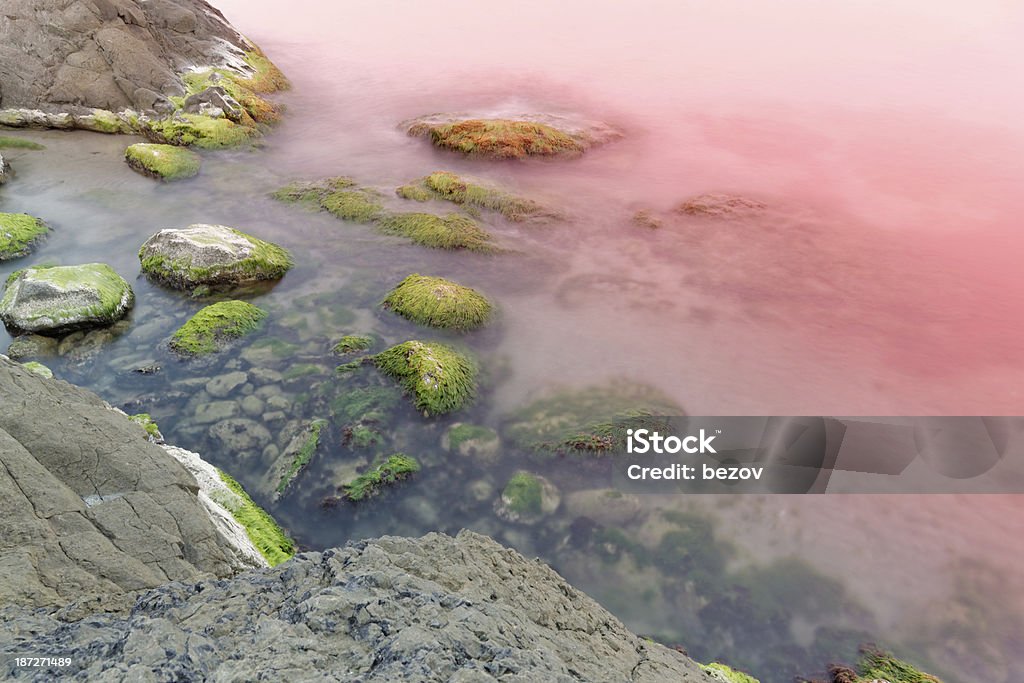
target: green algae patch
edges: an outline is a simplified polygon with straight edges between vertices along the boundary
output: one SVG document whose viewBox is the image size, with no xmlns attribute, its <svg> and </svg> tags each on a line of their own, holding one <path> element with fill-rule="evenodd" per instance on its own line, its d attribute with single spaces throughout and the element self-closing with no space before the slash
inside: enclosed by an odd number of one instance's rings
<svg viewBox="0 0 1024 683">
<path fill-rule="evenodd" d="M 528 157 L 576 157 L 587 149 L 587 141 L 578 135 L 573 135 L 547 124 L 531 121 L 508 119 L 468 119 L 447 123 L 419 123 L 409 129 L 410 135 L 426 135 L 435 146 L 467 155 L 498 159 L 520 159 Z"/>
<path fill-rule="evenodd" d="M 359 186 L 350 177 L 338 176 L 317 181 L 292 183 L 274 192 L 271 196 L 276 200 L 287 203 L 300 203 L 327 211 L 340 219 L 363 223 L 371 223 L 385 214 L 380 193 Z"/>
<path fill-rule="evenodd" d="M 241 503 L 228 510 L 234 519 L 245 528 L 247 536 L 271 567 L 275 566 L 291 558 L 296 552 L 294 543 L 272 517 L 255 503 L 240 484 L 222 470 L 218 470 L 221 479 L 226 486 L 239 497 Z"/>
<path fill-rule="evenodd" d="M 29 255 L 36 244 L 46 237 L 49 231 L 48 225 L 40 219 L 26 214 L 12 213 L 0 213 L 0 262 Z"/>
<path fill-rule="evenodd" d="M 346 335 L 339 340 L 332 348 L 333 353 L 337 355 L 347 355 L 368 350 L 373 345 L 374 341 L 373 337 L 358 335 Z"/>
<path fill-rule="evenodd" d="M 22 367 L 32 373 L 47 379 L 52 379 L 54 376 L 52 371 L 45 365 L 37 361 L 30 361 L 22 364 Z"/>
<path fill-rule="evenodd" d="M 284 493 L 299 474 L 310 462 L 319 444 L 322 429 L 326 426 L 327 422 L 321 419 L 316 419 L 309 423 L 306 432 L 306 437 L 283 473 L 275 489 L 276 497 Z"/>
<path fill-rule="evenodd" d="M 542 483 L 538 477 L 526 471 L 519 471 L 513 475 L 503 490 L 502 497 L 507 508 L 520 516 L 531 517 L 540 515 L 542 511 Z"/>
<path fill-rule="evenodd" d="M 418 201 L 426 201 L 430 199 L 441 199 L 457 204 L 497 212 L 511 221 L 518 222 L 535 219 L 556 218 L 556 214 L 534 201 L 516 196 L 498 189 L 470 182 L 451 172 L 438 171 L 428 175 L 414 183 L 397 188 L 396 193 L 401 197 Z"/>
<path fill-rule="evenodd" d="M 148 440 L 156 442 L 163 442 L 163 437 L 156 422 L 152 418 L 150 414 L 146 413 L 137 414 L 129 416 L 129 419 L 143 428 L 147 435 Z"/>
<path fill-rule="evenodd" d="M 178 146 L 194 146 L 205 149 L 218 149 L 236 147 L 252 141 L 261 136 L 259 129 L 253 126 L 236 123 L 225 117 L 213 117 L 203 114 L 179 113 L 168 118 L 150 122 L 149 126 L 151 131 L 168 144 Z"/>
<path fill-rule="evenodd" d="M 488 299 L 473 289 L 442 278 L 412 274 L 407 277 L 389 293 L 382 303 L 383 307 L 419 324 L 438 328 L 464 331 L 476 329 L 486 324 L 493 316 L 493 307 Z"/>
<path fill-rule="evenodd" d="M 0 136 L 0 149 L 17 149 L 37 151 L 45 149 L 44 145 L 35 142 L 24 138 L 9 136 Z"/>
<path fill-rule="evenodd" d="M 420 470 L 420 465 L 415 459 L 403 453 L 397 453 L 390 456 L 383 462 L 374 466 L 369 470 L 341 487 L 344 497 L 353 502 L 361 501 L 378 493 L 383 487 L 404 479 Z"/>
<path fill-rule="evenodd" d="M 454 250 L 464 250 L 491 253 L 498 251 L 490 234 L 483 230 L 477 222 L 470 217 L 458 214 L 449 214 L 442 216 L 426 213 L 397 213 L 386 216 L 377 222 L 382 233 L 405 237 L 416 243 L 426 247 Z"/>
<path fill-rule="evenodd" d="M 179 180 L 193 177 L 199 173 L 201 160 L 197 154 L 189 150 L 165 144 L 139 143 L 128 147 L 125 152 L 125 160 L 131 168 L 147 176 L 167 181 Z"/>
<path fill-rule="evenodd" d="M 900 660 L 888 653 L 871 646 L 866 646 L 861 649 L 862 657 L 858 664 L 857 669 L 858 676 L 851 670 L 841 667 L 833 667 L 832 674 L 834 683 L 871 683 L 878 680 L 883 680 L 889 683 L 942 683 L 939 678 L 921 671 L 910 664 Z"/>
<path fill-rule="evenodd" d="M 30 332 L 61 332 L 81 328 L 109 325 L 123 318 L 134 304 L 134 293 L 128 283 L 106 264 L 92 263 L 73 266 L 35 266 L 13 272 L 8 278 L 4 295 L 0 302 L 0 319 L 14 328 Z"/>
<path fill-rule="evenodd" d="M 717 663 L 713 663 L 701 667 L 713 680 L 725 683 L 759 683 L 759 681 L 750 675 L 737 671 L 723 664 Z"/>
<path fill-rule="evenodd" d="M 556 391 L 531 403 L 511 416 L 505 425 L 505 434 L 516 444 L 529 450 L 554 453 L 573 452 L 604 452 L 625 450 L 626 429 L 655 428 L 665 429 L 661 417 L 684 415 L 682 409 L 658 390 L 644 385 L 621 381 L 614 381 L 607 384 L 576 390 Z"/>
<path fill-rule="evenodd" d="M 258 47 L 244 54 L 244 61 L 253 71 L 252 75 L 245 77 L 232 74 L 232 79 L 236 85 L 247 89 L 254 93 L 266 94 L 286 90 L 291 87 L 290 82 L 284 74 Z"/>
<path fill-rule="evenodd" d="M 397 380 L 411 397 L 416 408 L 429 416 L 444 414 L 460 409 L 472 400 L 476 394 L 477 365 L 473 359 L 446 345 L 435 343 L 426 343 L 414 340 L 397 345 L 374 356 L 371 360 L 382 373 Z"/>
<path fill-rule="evenodd" d="M 175 333 L 170 342 L 170 348 L 179 353 L 192 356 L 209 354 L 220 350 L 223 346 L 256 330 L 261 322 L 267 315 L 265 311 L 249 303 L 240 301 L 227 301 L 210 305 L 200 310 Z"/>
</svg>

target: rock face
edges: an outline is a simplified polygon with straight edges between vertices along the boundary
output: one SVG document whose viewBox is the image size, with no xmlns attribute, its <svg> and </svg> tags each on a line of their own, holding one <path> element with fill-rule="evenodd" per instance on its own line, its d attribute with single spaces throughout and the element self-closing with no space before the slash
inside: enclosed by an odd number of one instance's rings
<svg viewBox="0 0 1024 683">
<path fill-rule="evenodd" d="M 419 539 L 387 537 L 325 552 L 300 555 L 277 568 L 244 573 L 230 580 L 172 584 L 143 594 L 129 615 L 97 615 L 69 625 L 53 614 L 20 613 L 0 631 L 0 675 L 44 680 L 56 674 L 78 680 L 286 680 L 417 681 L 673 681 L 677 683 L 707 683 L 711 679 L 688 657 L 632 635 L 619 621 L 540 562 L 528 560 L 485 537 L 465 531 L 454 538 L 434 533 Z M 29 649 L 70 657 L 71 665 L 57 671 L 15 669 L 13 654 Z"/>
<path fill-rule="evenodd" d="M 76 266 L 32 267 L 16 272 L 9 281 L 0 304 L 0 319 L 10 327 L 28 332 L 59 333 L 81 328 L 109 325 L 121 319 L 134 304 L 134 294 L 129 284 L 107 265 L 95 263 Z"/>
<path fill-rule="evenodd" d="M 0 605 L 61 606 L 78 599 L 84 609 L 115 609 L 132 604 L 129 592 L 155 587 L 170 581 L 195 581 L 206 577 L 226 577 L 254 564 L 219 534 L 199 498 L 197 480 L 158 446 L 147 441 L 145 431 L 90 393 L 59 381 L 47 380 L 0 356 L 0 515 Z"/>
<path fill-rule="evenodd" d="M 165 112 L 174 109 L 166 96 L 186 93 L 179 74 L 194 65 L 239 66 L 242 53 L 254 47 L 233 29 L 218 11 L 202 0 L 5 0 L 0 18 L 0 110 L 34 110 L 40 125 L 59 124 L 60 117 L 47 117 L 42 114 L 64 113 L 68 126 L 72 125 L 71 114 L 89 114 L 93 108 L 117 112 L 128 109 L 146 113 Z"/>
</svg>

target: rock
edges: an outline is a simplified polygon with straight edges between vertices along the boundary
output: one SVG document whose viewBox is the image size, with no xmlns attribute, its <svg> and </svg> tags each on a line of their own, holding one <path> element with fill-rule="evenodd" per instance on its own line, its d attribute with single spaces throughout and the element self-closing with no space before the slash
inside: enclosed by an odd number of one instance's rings
<svg viewBox="0 0 1024 683">
<path fill-rule="evenodd" d="M 440 415 L 460 409 L 475 398 L 477 367 L 473 359 L 444 344 L 409 341 L 387 349 L 373 357 L 373 362 L 382 373 L 398 380 L 407 393 L 411 395 L 415 406 L 427 415 Z"/>
<path fill-rule="evenodd" d="M 497 118 L 479 118 L 457 114 L 437 114 L 406 122 L 401 125 L 411 136 L 426 137 L 437 147 L 462 153 L 468 156 L 483 157 L 494 159 L 521 159 L 529 157 L 573 158 L 579 156 L 592 147 L 621 137 L 621 133 L 606 124 L 587 121 L 577 121 L 561 116 L 541 114 L 514 115 Z"/>
<path fill-rule="evenodd" d="M 284 680 L 303 670 L 313 676 L 366 681 L 510 681 L 675 683 L 706 683 L 710 680 L 690 658 L 630 633 L 617 619 L 541 562 L 529 560 L 483 536 L 464 530 L 456 538 L 434 533 L 419 539 L 384 537 L 318 553 L 303 554 L 276 568 L 251 571 L 229 580 L 170 584 L 141 596 L 130 614 L 97 614 L 84 621 L 67 623 L 54 613 L 7 612 L 7 628 L 0 629 L 0 675 L 20 673 L 12 658 L 27 647 L 69 657 L 69 667 L 33 670 L 31 675 L 89 680 Z"/>
<path fill-rule="evenodd" d="M 82 330 L 74 332 L 61 339 L 58 348 L 58 355 L 76 362 L 84 361 L 97 355 L 107 346 L 128 330 L 129 326 L 128 321 L 122 320 L 109 327 L 86 331 Z"/>
<path fill-rule="evenodd" d="M 89 609 L 118 609 L 132 604 L 125 592 L 150 588 L 171 581 L 194 581 L 211 577 L 226 577 L 249 565 L 217 531 L 197 497 L 196 480 L 159 447 L 141 438 L 140 428 L 92 394 L 58 380 L 44 379 L 0 356 L 0 520 L 0 554 L 3 578 L 0 582 L 0 605 L 62 606 L 73 600 L 89 600 Z"/>
<path fill-rule="evenodd" d="M 575 518 L 583 517 L 603 526 L 622 527 L 633 522 L 644 512 L 640 501 L 636 496 L 623 493 L 615 489 L 588 489 L 569 493 L 565 499 L 565 509 L 568 516 Z"/>
<path fill-rule="evenodd" d="M 10 164 L 4 158 L 2 154 L 0 154 L 0 185 L 5 184 L 13 174 Z"/>
<path fill-rule="evenodd" d="M 544 477 L 520 470 L 512 476 L 495 505 L 495 511 L 498 516 L 506 521 L 533 524 L 543 517 L 552 513 L 559 507 L 561 499 L 557 487 Z"/>
<path fill-rule="evenodd" d="M 25 335 L 15 339 L 7 349 L 7 355 L 14 360 L 22 360 L 28 358 L 48 357 L 57 355 L 59 340 L 39 335 Z"/>
<path fill-rule="evenodd" d="M 207 393 L 214 398 L 225 398 L 248 381 L 248 374 L 241 371 L 237 371 L 218 376 L 210 380 L 205 386 Z"/>
<path fill-rule="evenodd" d="M 31 361 L 22 364 L 25 369 L 37 375 L 46 379 L 53 379 L 54 376 L 52 371 L 46 366 L 36 361 Z"/>
<path fill-rule="evenodd" d="M 270 496 L 275 501 L 285 494 L 289 488 L 310 462 L 316 453 L 320 440 L 321 431 L 326 427 L 326 421 L 322 419 L 314 419 L 302 430 L 293 436 L 275 461 L 268 474 L 267 487 Z"/>
<path fill-rule="evenodd" d="M 280 246 L 260 240 L 228 226 L 196 224 L 183 229 L 163 229 L 146 241 L 139 252 L 143 272 L 157 281 L 174 288 L 188 290 L 204 285 L 223 285 L 232 286 L 255 281 L 281 279 L 292 266 L 290 254 Z"/>
<path fill-rule="evenodd" d="M 233 418 L 218 422 L 210 428 L 209 435 L 221 445 L 225 451 L 241 458 L 250 455 L 260 453 L 266 445 L 272 441 L 272 437 L 269 431 L 261 424 L 252 420 L 244 418 Z"/>
<path fill-rule="evenodd" d="M 459 423 L 455 423 L 442 435 L 441 444 L 443 449 L 467 457 L 477 458 L 484 462 L 493 462 L 499 457 L 501 445 L 498 433 L 489 427 Z"/>
<path fill-rule="evenodd" d="M 240 403 L 240 405 L 243 413 L 249 417 L 256 418 L 264 414 L 265 404 L 260 398 L 254 395 L 249 395 L 244 397 Z"/>
<path fill-rule="evenodd" d="M 225 116 L 232 121 L 237 122 L 241 121 L 246 112 L 239 103 L 220 86 L 211 86 L 186 98 L 182 108 L 184 112 L 201 114 L 215 118 Z"/>
<path fill-rule="evenodd" d="M 544 207 L 535 201 L 517 196 L 485 184 L 471 181 L 447 171 L 437 171 L 414 182 L 396 189 L 396 194 L 401 197 L 421 202 L 436 199 L 448 201 L 460 205 L 497 212 L 509 220 L 514 222 L 550 220 L 560 218 L 559 214 Z"/>
<path fill-rule="evenodd" d="M 736 195 L 710 193 L 696 196 L 681 203 L 675 210 L 676 212 L 693 216 L 700 216 L 712 218 L 740 218 L 762 213 L 768 206 L 762 202 Z"/>
<path fill-rule="evenodd" d="M 467 331 L 484 326 L 492 317 L 493 307 L 488 299 L 473 289 L 442 278 L 411 274 L 392 289 L 382 302 L 382 307 L 422 325 L 460 331 Z"/>
<path fill-rule="evenodd" d="M 106 264 L 93 263 L 75 266 L 32 267 L 16 272 L 8 281 L 5 293 L 0 303 L 0 319 L 9 326 L 17 330 L 55 334 L 81 328 L 109 325 L 123 318 L 134 304 L 134 294 L 130 285 Z"/>
<path fill-rule="evenodd" d="M 50 228 L 41 219 L 25 214 L 0 213 L 0 262 L 25 256 L 29 254 L 39 242 L 46 238 Z"/>
<path fill-rule="evenodd" d="M 231 419 L 238 416 L 239 412 L 239 406 L 237 402 L 233 401 L 215 401 L 201 403 L 197 405 L 192 421 L 196 424 L 209 424 Z"/>
<path fill-rule="evenodd" d="M 201 158 L 195 152 L 171 145 L 161 144 L 138 143 L 128 147 L 125 152 L 125 161 L 133 169 L 144 175 L 166 181 L 180 180 L 196 176 L 199 172 L 201 165 Z"/>
</svg>

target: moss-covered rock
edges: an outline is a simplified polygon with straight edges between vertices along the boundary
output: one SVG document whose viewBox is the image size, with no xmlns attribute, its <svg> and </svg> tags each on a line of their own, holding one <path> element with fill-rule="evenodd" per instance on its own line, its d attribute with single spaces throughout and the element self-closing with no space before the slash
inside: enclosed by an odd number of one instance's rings
<svg viewBox="0 0 1024 683">
<path fill-rule="evenodd" d="M 833 666 L 830 671 L 834 683 L 875 683 L 880 680 L 889 683 L 942 683 L 939 678 L 921 671 L 912 665 L 895 657 L 891 654 L 872 646 L 866 646 L 861 649 L 862 656 L 855 670 L 842 666 Z"/>
<path fill-rule="evenodd" d="M 201 165 L 201 159 L 195 152 L 175 146 L 164 144 L 138 143 L 128 147 L 125 152 L 125 160 L 132 169 L 150 177 L 166 181 L 180 180 L 196 176 L 199 172 Z"/>
<path fill-rule="evenodd" d="M 407 277 L 392 290 L 382 302 L 383 307 L 419 324 L 433 327 L 463 331 L 475 329 L 487 324 L 493 313 L 493 307 L 487 298 L 473 289 L 442 278 L 412 274 Z"/>
<path fill-rule="evenodd" d="M 498 251 L 491 235 L 480 226 L 478 222 L 470 217 L 459 214 L 450 214 L 439 216 L 433 214 L 412 212 L 413 213 L 398 213 L 387 215 L 376 222 L 383 233 L 405 237 L 417 244 L 428 247 L 455 250 L 464 250 L 491 253 Z"/>
<path fill-rule="evenodd" d="M 31 361 L 21 364 L 25 369 L 47 379 L 52 379 L 54 376 L 52 371 L 45 365 L 37 361 Z"/>
<path fill-rule="evenodd" d="M 522 448 L 544 452 L 595 452 L 624 450 L 626 429 L 642 427 L 656 428 L 662 424 L 658 417 L 684 415 L 683 409 L 657 390 L 645 385 L 621 381 L 614 381 L 607 384 L 573 390 L 557 390 L 533 402 L 510 416 L 504 427 L 505 435 Z"/>
<path fill-rule="evenodd" d="M 735 670 L 721 663 L 713 663 L 702 667 L 704 670 L 713 680 L 723 683 L 759 683 L 758 680 L 747 674 Z"/>
<path fill-rule="evenodd" d="M 192 356 L 203 355 L 216 352 L 232 341 L 242 337 L 257 329 L 260 323 L 267 315 L 265 311 L 249 303 L 240 301 L 226 301 L 213 304 L 202 309 L 174 333 L 170 341 L 170 348 L 179 353 Z"/>
<path fill-rule="evenodd" d="M 232 500 L 220 500 L 216 501 L 228 510 L 236 521 L 244 527 L 249 538 L 271 567 L 291 558 L 295 553 L 295 544 L 268 513 L 258 506 L 249 496 L 241 485 L 223 471 L 219 471 L 221 479 L 237 498 Z"/>
<path fill-rule="evenodd" d="M 369 336 L 357 335 L 345 335 L 333 346 L 332 351 L 337 355 L 342 355 L 342 356 L 365 351 L 371 348 L 374 342 L 373 338 Z"/>
<path fill-rule="evenodd" d="M 544 477 L 526 471 L 520 470 L 511 477 L 495 505 L 496 514 L 506 521 L 530 524 L 534 523 L 544 516 L 553 513 L 560 505 L 560 496 L 556 487 Z"/>
<path fill-rule="evenodd" d="M 373 362 L 382 373 L 398 380 L 407 393 L 412 397 L 415 407 L 429 416 L 444 414 L 460 409 L 475 398 L 476 388 L 477 365 L 473 359 L 446 345 L 416 341 L 408 341 L 390 348 L 373 357 Z"/>
<path fill-rule="evenodd" d="M 314 419 L 307 425 L 306 429 L 294 437 L 286 448 L 280 461 L 282 470 L 278 473 L 278 479 L 273 496 L 275 500 L 284 495 L 291 485 L 311 461 L 320 443 L 321 433 L 327 422 L 322 419 Z"/>
<path fill-rule="evenodd" d="M 44 239 L 50 230 L 45 222 L 40 219 L 27 214 L 13 213 L 0 213 L 0 262 L 28 255 L 37 243 Z"/>
<path fill-rule="evenodd" d="M 500 437 L 494 429 L 485 426 L 460 423 L 455 423 L 442 435 L 441 446 L 446 450 L 467 457 L 473 457 L 483 461 L 493 461 L 500 455 Z"/>
<path fill-rule="evenodd" d="M 40 335 L 23 335 L 12 341 L 5 354 L 14 360 L 21 360 L 31 358 L 49 357 L 57 355 L 59 343 L 57 339 Z"/>
<path fill-rule="evenodd" d="M 662 227 L 662 220 L 656 216 L 651 212 L 647 210 L 637 210 L 630 219 L 634 226 L 650 229 L 658 229 Z"/>
<path fill-rule="evenodd" d="M 555 218 L 556 214 L 534 201 L 516 196 L 498 189 L 482 184 L 471 182 L 453 173 L 445 171 L 436 171 L 415 182 L 395 189 L 399 197 L 419 201 L 426 201 L 432 199 L 440 199 L 463 205 L 496 212 L 514 222 L 545 218 Z"/>
<path fill-rule="evenodd" d="M 592 143 L 591 139 L 581 131 L 569 131 L 541 121 L 510 118 L 472 118 L 443 122 L 424 120 L 415 122 L 407 128 L 410 135 L 427 137 L 437 147 L 463 153 L 467 155 L 498 159 L 519 159 L 527 157 L 573 157 L 581 155 Z"/>
<path fill-rule="evenodd" d="M 736 195 L 713 193 L 708 193 L 695 196 L 682 202 L 674 211 L 687 215 L 714 218 L 736 218 L 759 214 L 766 209 L 767 205 L 760 201 Z"/>
<path fill-rule="evenodd" d="M 226 117 L 215 117 L 203 114 L 179 112 L 170 117 L 150 122 L 150 132 L 165 143 L 177 146 L 194 146 L 206 149 L 218 149 L 236 147 L 259 138 L 261 134 L 257 127 L 237 123 Z"/>
<path fill-rule="evenodd" d="M 272 193 L 273 198 L 286 203 L 300 203 L 327 211 L 340 219 L 363 223 L 371 223 L 385 214 L 381 194 L 371 189 L 361 187 L 351 178 L 340 176 L 309 182 L 294 182 Z"/>
<path fill-rule="evenodd" d="M 142 413 L 129 416 L 130 420 L 142 427 L 146 434 L 148 440 L 155 443 L 163 443 L 164 440 L 157 424 L 148 413 Z"/>
<path fill-rule="evenodd" d="M 354 502 L 363 500 L 376 494 L 383 487 L 406 478 L 420 470 L 420 465 L 415 459 L 403 453 L 397 453 L 390 456 L 383 462 L 372 467 L 367 471 L 341 487 L 344 497 Z"/>
<path fill-rule="evenodd" d="M 212 286 L 220 285 L 231 286 L 258 281 L 270 281 L 282 278 L 293 264 L 290 254 L 281 247 L 226 226 L 198 224 L 182 229 L 165 229 L 155 234 L 140 248 L 139 255 L 143 272 L 161 283 L 178 289 L 189 290 L 203 285 Z"/>
<path fill-rule="evenodd" d="M 106 264 L 93 263 L 74 266 L 36 266 L 17 271 L 8 278 L 4 295 L 0 303 L 0 319 L 10 327 L 21 331 L 55 334 L 82 328 L 110 325 L 124 317 L 134 304 L 134 294 L 130 285 Z"/>
<path fill-rule="evenodd" d="M 37 151 L 45 149 L 45 146 L 25 138 L 9 136 L 0 136 L 0 149 L 16 149 Z"/>
</svg>

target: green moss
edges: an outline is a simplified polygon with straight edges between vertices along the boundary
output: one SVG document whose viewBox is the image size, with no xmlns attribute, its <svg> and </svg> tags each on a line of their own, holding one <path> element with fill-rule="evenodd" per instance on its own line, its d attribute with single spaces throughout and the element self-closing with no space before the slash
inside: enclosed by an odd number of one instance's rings
<svg viewBox="0 0 1024 683">
<path fill-rule="evenodd" d="M 125 160 L 131 168 L 145 175 L 167 181 L 178 180 L 193 177 L 198 174 L 201 164 L 201 159 L 197 154 L 191 151 L 170 145 L 143 143 L 138 143 L 128 147 L 125 152 Z"/>
<path fill-rule="evenodd" d="M 40 219 L 26 214 L 0 213 L 0 262 L 28 255 L 34 246 L 48 234 L 49 230 L 48 226 Z"/>
<path fill-rule="evenodd" d="M 254 331 L 266 316 L 266 312 L 251 304 L 240 301 L 226 301 L 207 306 L 199 311 L 174 334 L 170 342 L 170 347 L 177 352 L 188 355 L 203 355 L 218 351 L 227 343 Z"/>
<path fill-rule="evenodd" d="M 257 127 L 234 122 L 224 117 L 214 118 L 206 115 L 179 112 L 170 117 L 150 122 L 149 129 L 163 141 L 171 145 L 182 146 L 194 146 L 206 149 L 215 149 L 235 147 L 252 141 L 262 135 Z"/>
<path fill-rule="evenodd" d="M 383 215 L 384 210 L 380 194 L 370 189 L 359 187 L 351 178 L 341 176 L 310 182 L 294 182 L 271 194 L 276 200 L 288 203 L 303 203 L 328 211 L 340 219 L 363 223 L 371 223 Z"/>
<path fill-rule="evenodd" d="M 433 327 L 463 331 L 475 329 L 485 325 L 492 317 L 493 307 L 486 297 L 474 290 L 443 278 L 412 274 L 407 277 L 389 293 L 383 301 L 382 306 L 419 324 Z"/>
<path fill-rule="evenodd" d="M 457 452 L 462 445 L 468 442 L 475 441 L 492 441 L 497 439 L 498 435 L 493 429 L 483 426 L 468 424 L 457 424 L 447 431 L 449 447 L 452 452 Z"/>
<path fill-rule="evenodd" d="M 88 129 L 97 132 L 109 134 L 130 133 L 129 127 L 114 113 L 108 110 L 98 109 L 94 109 L 92 113 L 86 117 L 85 124 Z"/>
<path fill-rule="evenodd" d="M 352 501 L 360 501 L 377 493 L 384 486 L 406 478 L 410 475 L 420 470 L 420 465 L 415 459 L 402 453 L 397 453 L 390 456 L 382 463 L 376 465 L 347 484 L 343 485 L 341 489 L 345 497 Z"/>
<path fill-rule="evenodd" d="M 29 371 L 46 379 L 52 379 L 54 375 L 50 369 L 42 363 L 35 361 L 30 361 L 22 364 L 22 367 Z"/>
<path fill-rule="evenodd" d="M 70 321 L 84 316 L 93 319 L 97 325 L 117 322 L 134 303 L 134 294 L 129 284 L 106 264 L 92 263 L 73 266 L 35 266 L 13 272 L 8 278 L 6 291 L 0 303 L 0 311 L 5 310 L 14 304 L 19 280 L 27 279 L 48 284 L 58 289 L 89 288 L 95 295 L 93 304 L 83 306 L 82 297 L 73 297 L 60 303 L 61 307 L 38 310 L 30 316 L 28 322 L 33 323 L 37 321 L 45 323 L 46 329 L 57 330 L 68 325 Z"/>
<path fill-rule="evenodd" d="M 432 124 L 420 124 L 410 129 L 410 135 L 427 135 L 435 146 L 463 153 L 467 155 L 501 159 L 517 159 L 532 156 L 552 157 L 575 156 L 584 153 L 587 141 L 542 123 L 527 121 L 503 119 L 469 119 L 450 123 Z"/>
<path fill-rule="evenodd" d="M 324 373 L 324 367 L 310 363 L 300 363 L 289 366 L 283 374 L 283 380 L 288 381 Z"/>
<path fill-rule="evenodd" d="M 253 74 L 247 77 L 234 76 L 234 80 L 236 84 L 255 93 L 267 94 L 291 88 L 287 78 L 279 68 L 271 62 L 258 47 L 244 54 L 244 60 L 248 66 L 252 68 Z"/>
<path fill-rule="evenodd" d="M 18 137 L 4 136 L 0 136 L 0 149 L 13 149 L 36 150 L 44 150 L 45 146 L 30 140 Z"/>
<path fill-rule="evenodd" d="M 290 463 L 287 470 L 283 473 L 275 490 L 278 495 L 283 494 L 292 482 L 311 460 L 319 444 L 321 431 L 327 424 L 325 420 L 315 419 L 307 426 L 307 437 L 303 444 Z"/>
<path fill-rule="evenodd" d="M 543 486 L 539 478 L 527 471 L 518 471 L 511 478 L 502 492 L 502 501 L 508 509 L 521 517 L 535 517 L 542 514 Z"/>
<path fill-rule="evenodd" d="M 443 171 L 437 171 L 412 184 L 399 187 L 396 191 L 399 196 L 419 201 L 424 201 L 434 198 L 450 201 L 459 205 L 466 205 L 497 212 L 512 221 L 521 221 L 545 217 L 550 218 L 556 215 L 536 202 L 510 194 L 494 188 L 468 182 L 454 173 Z"/>
<path fill-rule="evenodd" d="M 293 265 L 292 257 L 286 249 L 234 229 L 228 229 L 234 234 L 247 240 L 252 247 L 248 257 L 228 264 L 205 267 L 194 266 L 190 259 L 170 259 L 152 250 L 148 241 L 140 248 L 139 255 L 142 271 L 149 276 L 169 286 L 181 289 L 192 289 L 200 285 L 234 284 L 267 280 L 277 280 L 283 277 Z"/>
<path fill-rule="evenodd" d="M 880 679 L 893 683 L 941 683 L 939 678 L 922 672 L 913 666 L 896 658 L 888 653 L 871 647 L 867 647 L 862 650 L 862 657 L 858 665 L 858 670 L 861 677 L 852 683 L 869 683 L 875 680 Z"/>
<path fill-rule="evenodd" d="M 726 683 L 759 683 L 758 680 L 747 674 L 736 671 L 726 665 L 718 663 L 713 663 L 702 667 L 714 680 Z"/>
<path fill-rule="evenodd" d="M 615 381 L 607 384 L 576 390 L 558 391 L 539 399 L 512 415 L 505 427 L 506 434 L 518 445 L 531 450 L 553 452 L 593 452 L 624 450 L 626 430 L 630 428 L 664 428 L 659 417 L 684 415 L 682 409 L 658 391 L 648 386 L 627 382 Z"/>
<path fill-rule="evenodd" d="M 148 413 L 142 413 L 128 417 L 131 421 L 141 426 L 145 431 L 150 439 L 155 441 L 162 440 L 162 435 L 157 424 Z"/>
<path fill-rule="evenodd" d="M 411 395 L 415 406 L 427 415 L 445 414 L 462 408 L 475 397 L 477 368 L 475 361 L 444 344 L 409 341 L 388 349 L 373 357 L 373 362 L 382 373 L 398 380 L 407 393 Z"/>
<path fill-rule="evenodd" d="M 239 497 L 242 502 L 234 509 L 228 509 L 234 519 L 244 527 L 250 540 L 271 566 L 275 566 L 291 558 L 295 553 L 295 544 L 268 513 L 254 503 L 241 485 L 223 471 L 218 470 L 221 479 L 229 489 Z"/>
<path fill-rule="evenodd" d="M 374 341 L 372 337 L 357 335 L 346 335 L 339 340 L 334 346 L 332 352 L 338 355 L 345 355 L 368 350 L 372 346 Z"/>
<path fill-rule="evenodd" d="M 400 392 L 395 388 L 388 386 L 373 386 L 348 389 L 343 391 L 331 401 L 330 407 L 333 416 L 337 417 L 342 424 L 350 425 L 356 423 L 369 423 L 382 421 L 392 411 L 399 405 L 401 399 Z"/>
<path fill-rule="evenodd" d="M 426 213 L 397 213 L 385 216 L 378 221 L 379 229 L 385 234 L 397 235 L 405 237 L 416 243 L 426 247 L 484 252 L 493 252 L 497 251 L 490 234 L 483 230 L 477 222 L 470 217 L 458 214 L 450 214 L 442 216 Z"/>
<path fill-rule="evenodd" d="M 359 359 L 338 365 L 335 369 L 335 372 L 339 374 L 344 374 L 356 371 L 361 368 L 365 363 L 365 359 Z"/>
<path fill-rule="evenodd" d="M 356 449 L 365 449 L 377 445 L 383 441 L 383 437 L 376 429 L 364 424 L 359 424 L 343 430 L 344 443 L 351 448 Z"/>
</svg>

